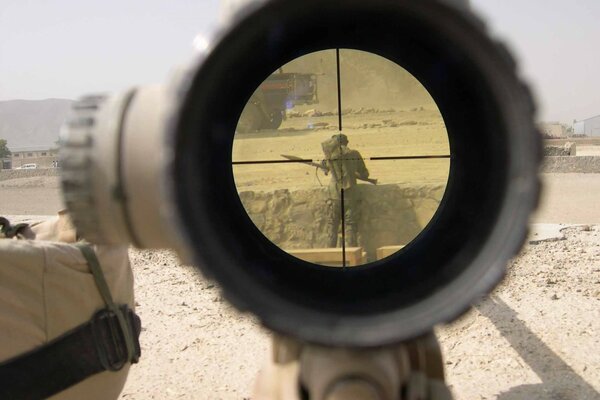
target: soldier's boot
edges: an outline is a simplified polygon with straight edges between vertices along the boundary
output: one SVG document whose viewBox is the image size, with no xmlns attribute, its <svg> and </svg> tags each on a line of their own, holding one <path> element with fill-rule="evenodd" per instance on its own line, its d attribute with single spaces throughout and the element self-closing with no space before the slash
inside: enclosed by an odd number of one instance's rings
<svg viewBox="0 0 600 400">
<path fill-rule="evenodd" d="M 357 232 L 355 227 L 351 225 L 348 225 L 346 229 L 346 246 L 351 247 L 358 247 Z"/>
</svg>

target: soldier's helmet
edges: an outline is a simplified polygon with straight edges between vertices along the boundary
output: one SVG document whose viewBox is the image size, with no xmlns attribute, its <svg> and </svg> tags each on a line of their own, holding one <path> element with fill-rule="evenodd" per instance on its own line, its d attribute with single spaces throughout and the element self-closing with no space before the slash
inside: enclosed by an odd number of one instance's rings
<svg viewBox="0 0 600 400">
<path fill-rule="evenodd" d="M 332 136 L 332 139 L 336 139 L 342 145 L 347 145 L 349 142 L 347 135 L 343 134 L 336 134 Z"/>
</svg>

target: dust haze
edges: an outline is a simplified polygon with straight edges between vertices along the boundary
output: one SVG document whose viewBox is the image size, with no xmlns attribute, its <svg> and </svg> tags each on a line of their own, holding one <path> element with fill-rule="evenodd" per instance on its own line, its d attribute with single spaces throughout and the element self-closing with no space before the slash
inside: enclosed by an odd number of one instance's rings
<svg viewBox="0 0 600 400">
<path fill-rule="evenodd" d="M 435 102 L 418 80 L 402 67 L 387 59 L 367 52 L 347 49 L 340 49 L 340 71 L 342 102 L 342 109 L 376 108 L 381 109 L 393 106 L 397 108 L 435 107 Z M 337 111 L 337 78 L 336 55 L 335 50 L 325 50 L 301 57 L 283 66 L 283 72 L 313 73 L 318 75 L 319 93 L 319 109 Z"/>
</svg>

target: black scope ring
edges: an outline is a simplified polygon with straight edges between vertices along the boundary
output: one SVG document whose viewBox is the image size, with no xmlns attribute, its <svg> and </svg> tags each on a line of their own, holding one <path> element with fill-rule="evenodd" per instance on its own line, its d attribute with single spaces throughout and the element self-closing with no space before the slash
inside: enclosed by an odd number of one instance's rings
<svg viewBox="0 0 600 400">
<path fill-rule="evenodd" d="M 502 46 L 488 37 L 483 25 L 469 13 L 441 1 L 353 0 L 274 0 L 250 6 L 220 35 L 211 51 L 202 58 L 182 89 L 181 107 L 173 117 L 171 145 L 174 156 L 168 177 L 187 244 L 203 272 L 219 281 L 226 297 L 240 309 L 254 312 L 268 328 L 309 341 L 330 345 L 373 346 L 400 341 L 424 333 L 438 323 L 449 321 L 465 311 L 474 299 L 490 290 L 503 275 L 506 263 L 519 250 L 527 234 L 527 221 L 539 198 L 538 166 L 540 161 L 540 143 L 533 121 L 534 106 L 529 92 L 516 75 L 514 62 Z M 425 230 L 402 253 L 363 267 L 352 268 L 341 274 L 335 269 L 317 266 L 290 256 L 267 239 L 250 220 L 239 199 L 231 169 L 233 136 L 238 119 L 248 98 L 259 84 L 281 65 L 303 55 L 322 49 L 357 49 L 380 55 L 405 68 L 425 86 L 439 107 L 448 130 L 452 159 L 448 187 L 438 212 Z"/>
</svg>

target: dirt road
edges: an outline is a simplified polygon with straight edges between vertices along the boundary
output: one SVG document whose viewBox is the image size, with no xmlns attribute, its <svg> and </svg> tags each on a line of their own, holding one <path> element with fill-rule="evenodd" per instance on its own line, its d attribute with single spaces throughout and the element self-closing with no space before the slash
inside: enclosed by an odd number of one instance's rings
<svg viewBox="0 0 600 400">
<path fill-rule="evenodd" d="M 0 214 L 7 215 L 51 215 L 63 208 L 58 177 L 37 177 L 33 178 L 28 178 L 0 181 Z"/>
<path fill-rule="evenodd" d="M 598 200 L 600 197 L 600 174 L 542 174 L 542 179 L 544 184 L 543 191 L 542 202 L 538 211 L 534 218 L 534 222 L 547 223 L 572 223 L 579 224 L 600 223 L 600 211 L 598 208 Z"/>
</svg>

